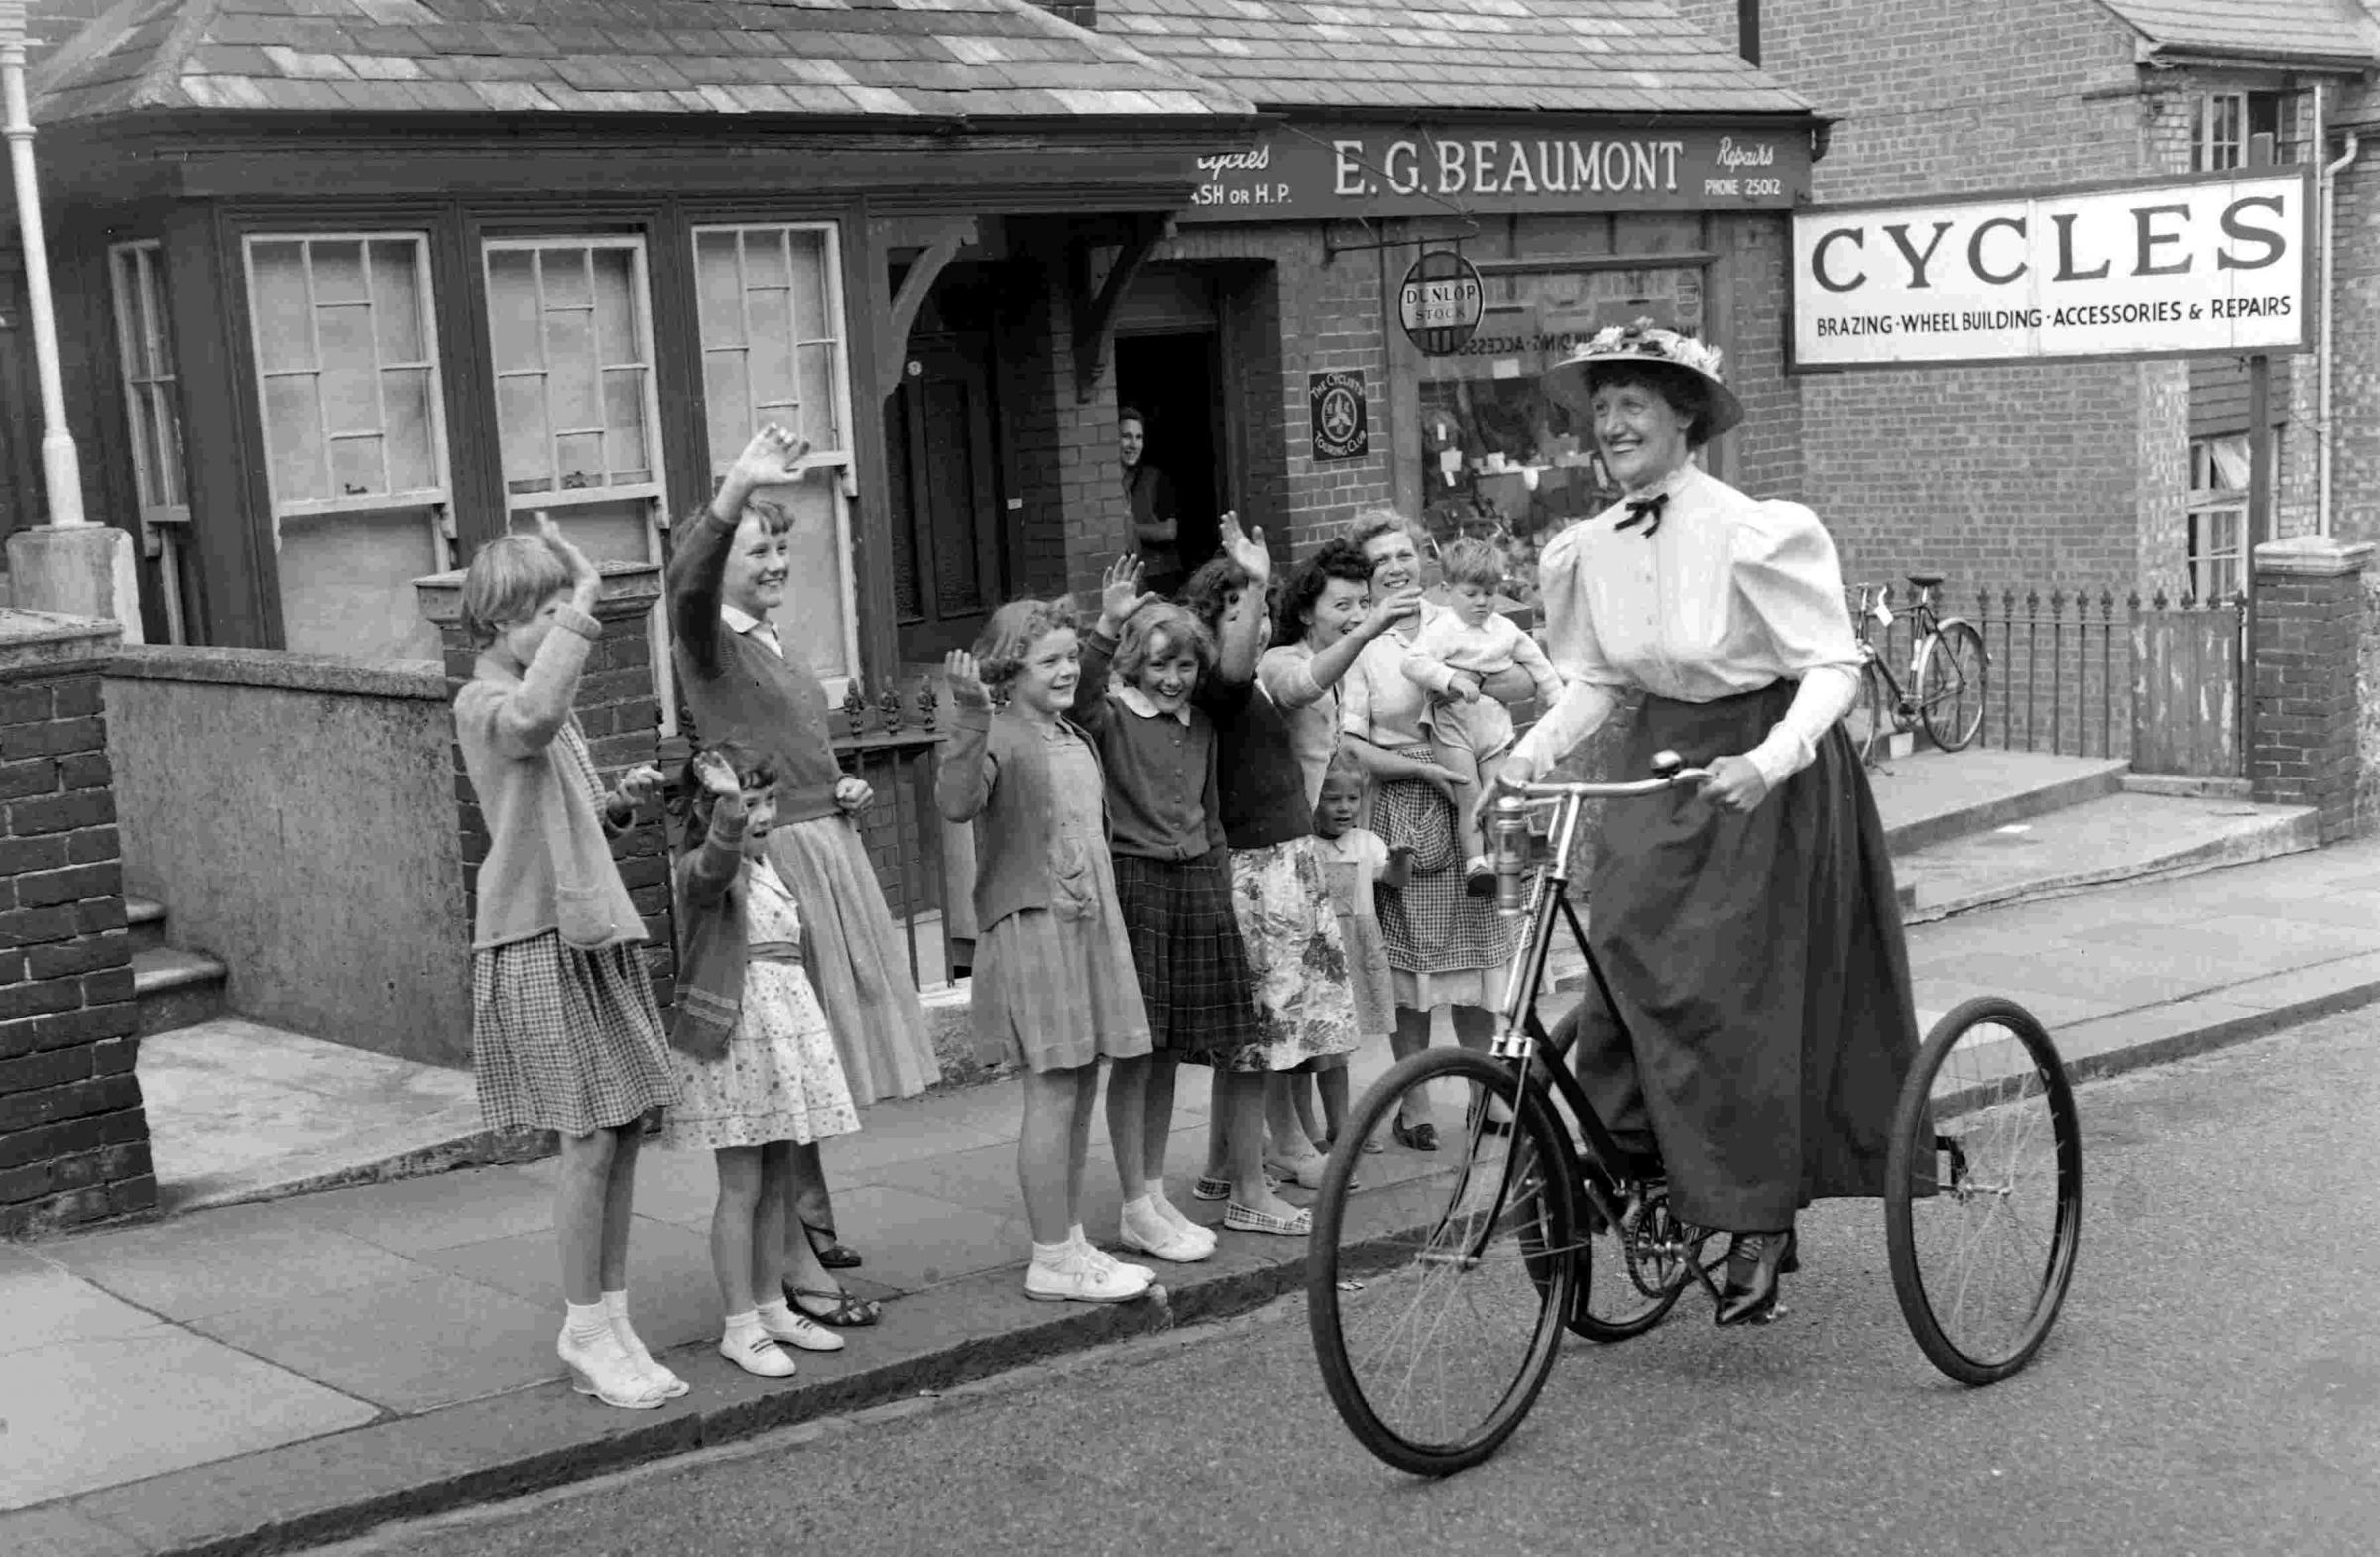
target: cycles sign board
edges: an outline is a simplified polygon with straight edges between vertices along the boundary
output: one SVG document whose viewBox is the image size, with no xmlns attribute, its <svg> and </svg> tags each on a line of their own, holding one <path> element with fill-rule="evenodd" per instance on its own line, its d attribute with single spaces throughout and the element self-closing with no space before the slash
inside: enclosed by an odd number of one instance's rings
<svg viewBox="0 0 2380 1557">
<path fill-rule="evenodd" d="M 1803 370 L 2011 361 L 2300 352 L 2307 349 L 2311 178 L 2308 170 L 2267 168 L 2107 188 L 1924 202 L 1806 209 L 1793 215 L 1793 367 Z"/>
<path fill-rule="evenodd" d="M 1529 213 L 1788 208 L 1809 192 L 1811 164 L 1808 127 L 1722 129 L 1549 131 L 1540 124 L 1501 126 L 1491 123 L 1388 128 L 1366 126 L 1276 127 L 1251 144 L 1217 149 L 1194 159 L 1195 193 L 1177 221 L 1276 221 L 1447 214 L 1451 210 Z"/>
</svg>

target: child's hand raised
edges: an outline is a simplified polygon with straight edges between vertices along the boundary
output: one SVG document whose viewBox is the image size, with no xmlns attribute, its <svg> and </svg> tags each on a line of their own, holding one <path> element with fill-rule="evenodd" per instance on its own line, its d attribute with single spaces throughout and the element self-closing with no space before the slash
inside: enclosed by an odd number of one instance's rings
<svg viewBox="0 0 2380 1557">
<path fill-rule="evenodd" d="M 1143 607 L 1158 602 L 1160 597 L 1154 593 L 1141 591 L 1142 565 L 1135 556 L 1126 555 L 1115 560 L 1104 572 L 1101 585 L 1101 609 L 1100 630 L 1111 637 L 1119 636 L 1126 623 Z"/>
<path fill-rule="evenodd" d="M 640 765 L 622 776 L 618 782 L 615 793 L 623 809 L 638 808 L 655 798 L 660 792 L 665 780 L 659 769 L 651 765 Z"/>
<path fill-rule="evenodd" d="M 945 675 L 955 704 L 961 707 L 981 709 L 990 706 L 991 700 L 981 678 L 978 662 L 973 655 L 964 651 L 952 651 L 945 658 Z"/>
<path fill-rule="evenodd" d="M 1260 527 L 1244 532 L 1234 511 L 1227 511 L 1219 519 L 1220 546 L 1223 554 L 1242 567 L 1259 586 L 1269 578 L 1271 569 L 1270 555 L 1264 544 L 1263 533 Z"/>
<path fill-rule="evenodd" d="M 801 481 L 820 466 L 810 463 L 812 444 L 805 438 L 800 438 L 772 422 L 762 427 L 741 453 L 727 475 L 726 484 L 748 491 L 760 488 L 792 484 Z"/>
<path fill-rule="evenodd" d="M 594 565 L 581 549 L 566 538 L 546 510 L 537 510 L 535 516 L 536 533 L 563 564 L 573 591 L 591 601 L 600 589 L 600 576 Z"/>
<path fill-rule="evenodd" d="M 694 775 L 706 793 L 723 800 L 733 796 L 740 802 L 743 791 L 741 780 L 732 764 L 716 752 L 707 750 L 695 754 L 691 761 Z"/>
</svg>

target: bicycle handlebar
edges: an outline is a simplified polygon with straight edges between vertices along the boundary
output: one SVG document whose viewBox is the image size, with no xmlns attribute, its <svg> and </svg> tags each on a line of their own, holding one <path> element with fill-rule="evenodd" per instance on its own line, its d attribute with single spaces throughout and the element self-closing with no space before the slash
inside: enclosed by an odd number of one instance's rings
<svg viewBox="0 0 2380 1557">
<path fill-rule="evenodd" d="M 1637 797 L 1658 793 L 1674 787 L 1706 782 L 1711 777 L 1709 770 L 1685 767 L 1676 753 L 1661 752 L 1653 760 L 1656 777 L 1647 779 L 1598 783 L 1518 783 L 1498 778 L 1498 792 L 1530 800 L 1597 799 Z"/>
</svg>

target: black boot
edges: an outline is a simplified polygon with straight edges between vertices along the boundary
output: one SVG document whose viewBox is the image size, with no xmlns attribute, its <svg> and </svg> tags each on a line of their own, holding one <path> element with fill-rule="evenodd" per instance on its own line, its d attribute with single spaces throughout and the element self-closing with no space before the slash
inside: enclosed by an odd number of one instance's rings
<svg viewBox="0 0 2380 1557">
<path fill-rule="evenodd" d="M 1778 1279 L 1788 1260 L 1794 1260 L 1794 1236 L 1791 1228 L 1779 1232 L 1734 1234 L 1726 1260 L 1726 1278 L 1715 1318 L 1720 1326 L 1766 1322 L 1778 1312 Z"/>
</svg>

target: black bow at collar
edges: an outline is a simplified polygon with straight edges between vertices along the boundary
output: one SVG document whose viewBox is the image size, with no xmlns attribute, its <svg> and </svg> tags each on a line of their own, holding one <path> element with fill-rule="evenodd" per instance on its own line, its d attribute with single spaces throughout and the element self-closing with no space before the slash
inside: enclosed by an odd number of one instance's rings
<svg viewBox="0 0 2380 1557">
<path fill-rule="evenodd" d="M 1644 498 L 1628 500 L 1625 505 L 1628 511 L 1627 517 L 1619 522 L 1616 528 L 1624 532 L 1642 524 L 1644 537 L 1650 539 L 1660 528 L 1670 494 L 1663 492 Z"/>
</svg>

